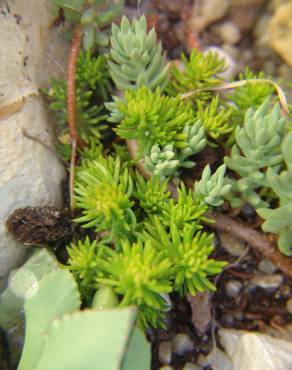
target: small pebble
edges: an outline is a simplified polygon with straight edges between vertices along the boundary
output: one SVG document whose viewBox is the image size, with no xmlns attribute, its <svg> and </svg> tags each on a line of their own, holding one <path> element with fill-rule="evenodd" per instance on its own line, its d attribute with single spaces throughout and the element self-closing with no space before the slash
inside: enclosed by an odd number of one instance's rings
<svg viewBox="0 0 292 370">
<path fill-rule="evenodd" d="M 267 274 L 273 274 L 277 269 L 277 268 L 272 262 L 267 259 L 262 259 L 258 265 L 258 269 L 262 272 L 266 273 Z"/>
<path fill-rule="evenodd" d="M 242 288 L 242 284 L 240 281 L 236 280 L 231 280 L 229 281 L 228 281 L 225 287 L 226 292 L 228 296 L 234 298 L 238 296 Z"/>
<path fill-rule="evenodd" d="M 183 368 L 182 370 L 201 370 L 203 369 L 199 366 L 195 364 L 188 362 L 187 362 Z"/>
<path fill-rule="evenodd" d="M 292 314 L 292 298 L 291 298 L 287 300 L 286 304 L 286 308 L 289 313 Z"/>
<path fill-rule="evenodd" d="M 210 357 L 209 359 L 208 356 L 202 354 L 202 353 L 200 354 L 199 355 L 197 361 L 198 365 L 202 367 L 206 367 L 210 365 L 211 365 Z"/>
<path fill-rule="evenodd" d="M 175 335 L 172 341 L 172 348 L 175 353 L 180 356 L 183 356 L 186 352 L 193 351 L 194 351 L 195 347 L 194 344 L 188 335 L 184 333 L 180 333 Z"/>
<path fill-rule="evenodd" d="M 222 320 L 227 324 L 232 325 L 234 322 L 234 317 L 230 314 L 226 314 L 222 315 Z"/>
<path fill-rule="evenodd" d="M 162 342 L 159 344 L 158 355 L 159 361 L 163 364 L 169 364 L 171 363 L 172 351 L 172 345 L 170 341 L 164 341 L 166 342 Z"/>
<path fill-rule="evenodd" d="M 245 243 L 234 237 L 231 234 L 227 233 L 220 233 L 220 237 L 221 245 L 228 253 L 234 256 L 241 256 L 245 250 Z"/>
<path fill-rule="evenodd" d="M 219 57 L 225 61 L 226 69 L 225 71 L 219 74 L 224 80 L 230 80 L 236 73 L 237 69 L 237 65 L 231 56 L 225 51 L 221 48 L 216 46 L 211 46 L 207 48 L 206 48 L 204 52 L 206 53 L 210 52 L 217 53 Z"/>
<path fill-rule="evenodd" d="M 229 22 L 224 22 L 222 25 L 218 26 L 217 31 L 223 40 L 225 42 L 232 45 L 235 44 L 240 41 L 241 37 L 241 33 L 239 28 L 232 22 L 228 21 Z"/>
<path fill-rule="evenodd" d="M 252 285 L 252 286 L 259 287 L 266 290 L 274 290 L 278 288 L 281 284 L 283 280 L 283 276 L 280 274 L 270 274 L 272 275 L 266 274 L 268 275 L 260 275 L 253 277 L 250 281 Z"/>
</svg>

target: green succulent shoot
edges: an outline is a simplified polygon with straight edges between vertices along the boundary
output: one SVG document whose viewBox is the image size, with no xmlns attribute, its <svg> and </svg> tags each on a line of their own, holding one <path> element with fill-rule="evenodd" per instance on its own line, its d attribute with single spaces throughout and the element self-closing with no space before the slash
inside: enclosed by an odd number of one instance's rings
<svg viewBox="0 0 292 370">
<path fill-rule="evenodd" d="M 159 87 L 162 89 L 166 86 L 168 79 L 168 66 L 162 53 L 162 49 L 161 44 L 157 42 L 156 34 L 154 28 L 147 34 L 147 24 L 145 16 L 135 19 L 132 23 L 123 15 L 120 27 L 114 24 L 112 25 L 111 50 L 110 48 L 109 68 L 111 76 L 117 88 L 122 91 L 130 90 L 134 90 L 146 85 L 149 89 L 153 90 Z"/>
<path fill-rule="evenodd" d="M 266 221 L 262 225 L 262 229 L 267 232 L 271 232 L 279 234 L 278 245 L 281 252 L 287 255 L 292 255 L 292 194 L 291 190 L 292 176 L 292 154 L 291 150 L 292 146 L 292 134 L 290 131 L 285 137 L 282 144 L 282 152 L 284 159 L 286 168 L 279 173 L 275 168 L 269 168 L 267 172 L 267 182 L 279 198 L 279 207 L 274 209 L 266 208 L 261 208 L 257 209 L 257 213 Z"/>
<path fill-rule="evenodd" d="M 125 2 L 124 0 L 107 1 L 105 0 L 53 0 L 55 6 L 64 9 L 66 18 L 74 22 L 77 22 L 81 24 L 83 28 L 83 46 L 86 50 L 98 48 L 103 48 L 109 45 L 109 33 L 106 27 L 112 23 L 122 12 Z"/>
<path fill-rule="evenodd" d="M 115 130 L 120 137 L 126 139 L 135 139 L 138 141 L 141 153 L 148 153 L 153 145 L 157 145 L 164 146 L 172 142 L 176 148 L 183 148 L 187 146 L 186 137 L 188 136 L 182 131 L 186 125 L 193 126 L 196 121 L 191 104 L 180 101 L 180 97 L 169 97 L 161 94 L 160 87 L 153 92 L 144 86 L 134 91 L 126 91 L 124 99 L 116 101 L 116 107 L 120 114 L 120 122 Z M 113 113 L 116 115 L 116 111 Z"/>
<path fill-rule="evenodd" d="M 159 177 L 153 175 L 150 180 L 146 181 L 142 176 L 137 173 L 136 176 L 136 190 L 134 194 L 139 201 L 139 203 L 143 210 L 148 214 L 160 214 L 165 206 L 168 202 L 170 198 L 170 193 L 167 189 L 167 181 L 161 181 Z"/>
<path fill-rule="evenodd" d="M 177 228 L 181 230 L 187 224 L 194 226 L 197 230 L 201 228 L 201 221 L 207 221 L 205 215 L 209 208 L 207 204 L 203 201 L 202 197 L 195 196 L 191 190 L 192 189 L 187 190 L 183 184 L 178 188 L 178 195 L 177 199 L 171 199 L 167 202 L 163 208 L 161 219 L 162 223 L 166 226 L 171 226 L 169 225 L 175 224 Z"/>
<path fill-rule="evenodd" d="M 267 99 L 256 111 L 250 108 L 246 113 L 243 127 L 237 127 L 235 131 L 235 136 L 236 144 L 232 148 L 230 157 L 225 157 L 225 162 L 228 167 L 238 174 L 241 178 L 237 181 L 232 182 L 233 190 L 241 193 L 243 199 L 256 208 L 267 205 L 259 196 L 256 191 L 262 187 L 267 185 L 266 178 L 266 169 L 269 167 L 276 167 L 280 165 L 283 159 L 281 151 L 281 143 L 284 137 L 285 133 L 286 118 L 281 116 L 279 103 L 275 105 L 271 112 L 269 112 L 270 105 Z"/>
<path fill-rule="evenodd" d="M 80 240 L 76 243 L 72 242 L 67 248 L 67 250 L 69 257 L 67 263 L 69 269 L 72 273 L 79 286 L 81 292 L 85 299 L 89 300 L 93 291 L 95 290 L 95 280 L 97 275 L 101 273 L 97 269 L 97 265 L 96 261 L 103 255 L 104 247 L 104 243 L 100 242 L 98 243 L 95 239 L 92 243 L 87 235 L 84 242 Z"/>
<path fill-rule="evenodd" d="M 167 304 L 162 294 L 168 293 L 172 291 L 170 279 L 172 270 L 170 261 L 164 257 L 162 252 L 158 252 L 152 245 L 150 241 L 143 241 L 139 237 L 136 243 L 130 244 L 128 240 L 121 241 L 120 252 L 109 248 L 106 249 L 104 258 L 98 261 L 98 267 L 104 273 L 105 277 L 97 278 L 97 283 L 99 283 L 113 287 L 114 291 L 121 297 L 120 307 L 124 307 L 135 304 L 138 308 L 138 321 L 142 327 L 163 325 L 162 321 L 164 312 L 167 308 Z"/>
<path fill-rule="evenodd" d="M 167 259 L 170 260 L 173 267 L 173 272 L 174 290 L 183 295 L 189 293 L 194 294 L 208 290 L 215 290 L 215 286 L 210 281 L 208 277 L 220 273 L 226 264 L 225 262 L 208 259 L 214 248 L 213 243 L 213 236 L 206 233 L 197 232 L 197 228 L 189 224 L 185 224 L 182 230 L 178 229 L 175 223 L 171 223 L 169 231 L 164 227 L 157 216 L 153 218 L 153 222 L 145 224 L 147 232 L 145 232 L 144 237 L 146 240 L 150 239 L 157 250 L 162 252 Z"/>
<path fill-rule="evenodd" d="M 225 183 L 224 175 L 226 170 L 226 164 L 222 164 L 216 171 L 212 176 L 211 171 L 209 164 L 205 167 L 200 181 L 196 181 L 195 186 L 194 195 L 203 197 L 205 203 L 211 206 L 216 207 L 221 205 L 224 201 L 224 196 L 231 190 L 231 185 Z"/>
<path fill-rule="evenodd" d="M 105 56 L 101 55 L 96 57 L 92 55 L 90 51 L 82 51 L 79 55 L 76 74 L 76 117 L 77 129 L 79 134 L 85 143 L 90 143 L 94 139 L 100 139 L 102 134 L 107 126 L 106 123 L 107 113 L 103 106 L 103 101 L 108 99 L 111 91 L 110 77 L 107 67 L 107 61 Z M 50 109 L 55 112 L 58 125 L 57 129 L 58 143 L 57 149 L 61 155 L 65 160 L 69 160 L 71 153 L 70 136 L 68 127 L 67 98 L 67 87 L 65 81 L 52 79 L 50 89 L 44 91 L 49 101 Z"/>
<path fill-rule="evenodd" d="M 232 133 L 236 127 L 230 118 L 233 112 L 233 108 L 229 107 L 225 108 L 220 104 L 219 95 L 216 95 L 207 106 L 202 102 L 198 102 L 198 106 L 197 117 L 201 122 L 208 137 L 217 140 L 222 137 Z"/>
<path fill-rule="evenodd" d="M 180 162 L 178 158 L 175 150 L 173 144 L 166 145 L 161 149 L 156 143 L 151 149 L 150 154 L 145 156 L 144 160 L 145 162 L 145 169 L 149 172 L 154 176 L 159 178 L 163 181 L 167 178 L 172 177 L 176 172 L 179 166 Z"/>
<path fill-rule="evenodd" d="M 96 232 L 106 231 L 109 233 L 109 237 L 115 239 L 130 237 L 134 231 L 136 226 L 136 219 L 132 209 L 133 203 L 130 199 L 133 189 L 133 183 L 127 168 L 123 168 L 118 158 L 114 159 L 110 157 L 97 160 L 94 160 L 87 164 L 87 168 L 78 172 L 75 188 L 77 207 L 82 209 L 82 216 L 76 219 L 76 222 L 82 223 L 84 228 L 95 227 Z"/>
<path fill-rule="evenodd" d="M 218 54 L 213 52 L 204 53 L 193 50 L 189 58 L 189 60 L 183 53 L 181 57 L 182 64 L 181 68 L 174 64 L 172 65 L 171 74 L 171 78 L 169 88 L 168 87 L 169 92 L 175 95 L 178 93 L 184 93 L 208 87 L 214 87 L 218 85 L 222 82 L 222 78 L 219 75 L 226 69 L 224 60 L 220 58 Z M 205 100 L 210 98 L 211 93 L 207 91 L 203 91 L 194 95 L 194 100 Z"/>
</svg>

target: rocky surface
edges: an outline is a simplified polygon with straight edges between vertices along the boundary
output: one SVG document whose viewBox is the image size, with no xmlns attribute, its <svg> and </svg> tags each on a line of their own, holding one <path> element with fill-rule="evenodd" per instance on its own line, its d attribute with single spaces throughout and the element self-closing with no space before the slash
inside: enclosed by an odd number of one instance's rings
<svg viewBox="0 0 292 370">
<path fill-rule="evenodd" d="M 292 2 L 288 2 L 279 6 L 273 16 L 270 23 L 270 41 L 272 46 L 276 51 L 285 61 L 289 66 L 292 66 L 292 36 L 291 38 L 292 30 Z"/>
<path fill-rule="evenodd" d="M 270 336 L 257 333 L 253 333 L 244 331 L 239 331 L 228 329 L 221 329 L 219 332 L 220 342 L 228 354 L 232 358 L 233 368 L 235 370 L 277 370 L 282 369 L 288 370 L 292 368 L 292 343 L 290 342 L 274 338 Z"/>
<path fill-rule="evenodd" d="M 62 203 L 60 183 L 65 176 L 65 170 L 53 149 L 53 122 L 51 114 L 49 114 L 38 90 L 48 84 L 48 77 L 64 72 L 61 66 L 65 65 L 66 45 L 60 41 L 55 33 L 50 31 L 52 23 L 50 0 L 34 0 L 27 2 L 20 0 L 10 0 L 9 4 L 3 1 L 0 5 L 0 41 L 1 45 L 0 54 L 0 119 L 1 131 L 0 154 L 0 207 L 1 211 L 0 220 L 0 277 L 5 276 L 25 258 L 26 251 L 24 246 L 14 241 L 7 231 L 5 223 L 8 217 L 15 209 L 30 206 L 51 206 L 60 207 Z"/>
</svg>

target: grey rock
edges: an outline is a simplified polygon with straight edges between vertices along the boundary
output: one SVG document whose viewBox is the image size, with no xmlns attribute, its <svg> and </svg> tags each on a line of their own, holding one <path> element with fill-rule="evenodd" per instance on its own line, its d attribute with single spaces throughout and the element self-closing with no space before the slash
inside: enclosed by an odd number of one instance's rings
<svg viewBox="0 0 292 370">
<path fill-rule="evenodd" d="M 180 333 L 175 335 L 172 341 L 172 348 L 175 353 L 180 356 L 182 356 L 187 352 L 194 351 L 195 347 L 193 342 L 187 334 L 183 333 Z"/>
<path fill-rule="evenodd" d="M 292 343 L 284 340 L 274 338 L 270 336 L 254 332 L 250 332 L 230 329 L 220 329 L 218 333 L 219 334 L 220 342 L 223 347 L 232 360 L 234 370 L 290 370 L 292 367 Z"/>
<path fill-rule="evenodd" d="M 238 239 L 232 236 L 231 234 L 227 233 L 220 233 L 219 235 L 221 243 L 221 246 L 230 254 L 234 256 L 238 257 L 242 255 L 245 249 L 245 243 Z"/>
<path fill-rule="evenodd" d="M 242 288 L 242 284 L 240 281 L 236 280 L 231 280 L 229 281 L 228 281 L 225 287 L 226 292 L 228 296 L 234 298 L 238 296 Z"/>
<path fill-rule="evenodd" d="M 172 353 L 172 343 L 169 341 L 164 341 L 166 342 L 162 342 L 159 344 L 158 355 L 159 361 L 163 364 L 169 364 L 171 363 Z"/>
<path fill-rule="evenodd" d="M 266 273 L 267 274 L 273 274 L 277 269 L 277 268 L 272 262 L 267 259 L 262 259 L 258 265 L 258 269 L 262 272 Z"/>
<path fill-rule="evenodd" d="M 278 288 L 281 284 L 283 281 L 283 275 L 279 274 L 266 274 L 264 275 L 259 275 L 255 276 L 250 280 L 251 286 L 251 288 L 258 287 L 259 287 L 266 290 L 274 290 Z"/>
</svg>

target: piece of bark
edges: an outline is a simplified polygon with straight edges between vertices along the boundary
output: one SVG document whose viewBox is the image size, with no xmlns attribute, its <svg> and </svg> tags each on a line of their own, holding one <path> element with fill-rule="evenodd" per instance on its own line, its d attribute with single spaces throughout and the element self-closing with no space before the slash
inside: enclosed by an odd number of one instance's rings
<svg viewBox="0 0 292 370">
<path fill-rule="evenodd" d="M 191 320 L 196 330 L 199 335 L 203 335 L 208 330 L 210 326 L 212 321 L 211 304 L 211 295 L 208 291 L 203 293 L 198 293 L 195 295 L 188 294 L 187 299 L 191 306 L 192 314 Z"/>
</svg>

